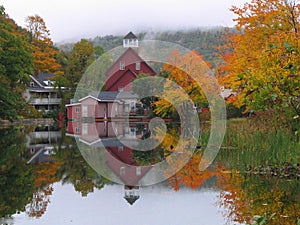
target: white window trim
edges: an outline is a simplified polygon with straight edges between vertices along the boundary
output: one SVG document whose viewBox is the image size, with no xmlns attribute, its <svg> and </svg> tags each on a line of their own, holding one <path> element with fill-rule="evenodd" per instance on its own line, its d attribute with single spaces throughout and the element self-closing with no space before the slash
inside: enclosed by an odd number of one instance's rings
<svg viewBox="0 0 300 225">
<path fill-rule="evenodd" d="M 121 60 L 123 61 L 120 61 L 120 70 L 125 70 L 125 61 Z"/>
<path fill-rule="evenodd" d="M 136 70 L 140 70 L 141 68 L 141 63 L 140 62 L 136 62 Z"/>
<path fill-rule="evenodd" d="M 83 135 L 87 135 L 88 133 L 88 124 L 87 123 L 83 123 L 82 126 L 82 133 Z"/>
<path fill-rule="evenodd" d="M 75 107 L 75 113 L 80 113 L 80 107 Z"/>
<path fill-rule="evenodd" d="M 141 167 L 136 167 L 136 175 L 139 176 L 141 175 Z"/>
<path fill-rule="evenodd" d="M 126 172 L 125 167 L 120 167 L 120 175 L 123 176 L 124 176 Z"/>
</svg>

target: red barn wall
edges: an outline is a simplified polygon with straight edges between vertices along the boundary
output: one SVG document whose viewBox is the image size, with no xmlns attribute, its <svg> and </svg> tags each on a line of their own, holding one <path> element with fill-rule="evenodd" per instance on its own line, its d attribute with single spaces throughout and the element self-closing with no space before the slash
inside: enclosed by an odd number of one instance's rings
<svg viewBox="0 0 300 225">
<path fill-rule="evenodd" d="M 155 73 L 151 67 L 145 62 L 141 59 L 133 49 L 129 48 L 125 52 L 113 65 L 107 72 L 106 91 L 118 91 L 118 87 L 121 86 L 125 87 L 125 86 L 129 84 L 135 76 L 134 74 L 138 75 L 140 73 L 146 73 L 151 75 L 155 75 Z M 121 60 L 125 62 L 125 68 L 124 70 L 120 70 L 120 64 Z M 136 70 L 136 62 L 140 62 L 140 70 Z M 124 89 L 124 91 L 131 91 L 131 86 L 129 86 L 127 90 Z M 131 70 L 131 76 L 128 76 L 128 70 Z M 126 78 L 124 79 L 119 79 L 124 76 Z"/>
</svg>

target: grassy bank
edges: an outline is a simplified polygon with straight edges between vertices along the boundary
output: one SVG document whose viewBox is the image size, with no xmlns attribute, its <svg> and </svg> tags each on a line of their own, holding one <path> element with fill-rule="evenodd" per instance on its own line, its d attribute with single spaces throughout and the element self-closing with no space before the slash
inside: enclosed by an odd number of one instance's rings
<svg viewBox="0 0 300 225">
<path fill-rule="evenodd" d="M 255 123 L 255 121 L 250 119 L 237 119 L 233 120 L 229 120 L 227 124 L 227 130 L 222 147 L 215 161 L 220 162 L 231 169 L 236 169 L 240 171 L 251 171 L 255 173 L 271 173 L 274 175 L 283 176 L 287 176 L 290 174 L 299 174 L 300 152 L 300 145 L 299 136 L 297 136 L 291 131 L 286 128 L 281 128 L 274 126 L 267 126 Z M 209 127 L 203 126 L 203 142 L 206 143 L 209 133 Z"/>
</svg>

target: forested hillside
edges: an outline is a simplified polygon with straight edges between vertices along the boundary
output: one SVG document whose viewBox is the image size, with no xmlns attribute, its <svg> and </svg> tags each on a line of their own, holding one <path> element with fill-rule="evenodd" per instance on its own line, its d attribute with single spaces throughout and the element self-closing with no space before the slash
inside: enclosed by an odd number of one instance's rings
<svg viewBox="0 0 300 225">
<path fill-rule="evenodd" d="M 214 27 L 212 28 L 201 28 L 193 30 L 185 31 L 177 31 L 151 32 L 147 33 L 147 32 L 136 33 L 137 37 L 141 40 L 147 40 L 152 39 L 171 42 L 179 44 L 189 49 L 194 50 L 203 55 L 206 60 L 213 64 L 217 60 L 216 53 L 216 46 L 223 45 L 226 41 L 224 38 L 225 34 L 230 30 L 230 31 L 234 30 L 232 28 L 218 27 Z M 95 46 L 100 45 L 107 51 L 121 45 L 122 43 L 123 35 L 116 36 L 110 35 L 105 36 L 98 36 L 94 38 L 89 40 L 89 41 L 93 42 Z M 69 43 L 67 44 L 57 45 L 62 51 L 68 52 L 72 50 L 74 44 Z"/>
</svg>

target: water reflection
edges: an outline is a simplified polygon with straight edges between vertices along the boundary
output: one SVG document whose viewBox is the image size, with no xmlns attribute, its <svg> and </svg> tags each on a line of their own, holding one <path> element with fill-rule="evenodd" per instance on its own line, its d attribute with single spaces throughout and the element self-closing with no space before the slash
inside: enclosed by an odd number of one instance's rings
<svg viewBox="0 0 300 225">
<path fill-rule="evenodd" d="M 35 179 L 33 169 L 32 167 L 26 165 L 26 160 L 25 156 L 26 152 L 26 137 L 24 129 L 16 129 L 11 127 L 4 129 L 0 129 L 0 192 L 1 190 L 0 199 L 0 217 L 3 217 L 7 215 L 11 215 L 21 211 L 25 211 L 25 206 L 29 203 L 34 191 L 34 181 Z"/>
<path fill-rule="evenodd" d="M 268 222 L 268 225 L 276 225 L 280 224 L 285 225 L 292 225 L 297 224 L 297 222 L 300 218 L 300 197 L 299 186 L 300 182 L 296 179 L 292 180 L 278 179 L 268 176 L 259 176 L 251 174 L 228 173 L 224 175 L 228 179 L 221 180 L 220 187 L 222 187 L 222 191 L 220 195 L 219 204 L 228 209 L 224 216 L 226 216 L 229 221 L 235 221 L 241 223 L 248 222 L 248 224 L 255 215 L 262 215 L 266 213 L 269 215 L 276 213 L 272 221 Z"/>
<path fill-rule="evenodd" d="M 101 217 L 109 224 L 123 223 L 128 224 L 136 224 L 145 221 L 147 210 L 154 210 L 158 214 L 148 223 L 153 224 L 165 224 L 172 220 L 174 224 L 186 224 L 179 216 L 180 211 L 187 212 L 190 224 L 238 224 L 249 223 L 253 215 L 261 215 L 266 212 L 270 215 L 276 213 L 271 224 L 295 224 L 299 217 L 300 205 L 299 180 L 276 179 L 266 176 L 234 173 L 224 166 L 226 162 L 216 162 L 207 171 L 199 172 L 198 167 L 201 156 L 201 148 L 182 169 L 163 183 L 153 186 L 139 188 L 138 181 L 148 174 L 151 169 L 151 165 L 164 159 L 174 151 L 171 146 L 176 146 L 180 130 L 178 125 L 170 124 L 162 144 L 157 148 L 150 151 L 136 151 L 126 146 L 116 138 L 115 133 L 119 137 L 133 145 L 136 138 L 144 139 L 150 136 L 148 123 L 130 123 L 128 128 L 123 124 L 98 123 L 95 135 L 83 135 L 83 133 L 93 134 L 94 130 L 89 130 L 89 126 L 78 123 L 64 131 L 51 126 L 27 127 L 12 127 L 0 129 L 0 217 L 11 217 L 15 219 L 1 219 L 0 223 L 17 224 L 58 224 L 57 215 L 63 218 L 63 224 L 72 222 L 76 224 L 95 224 L 97 220 L 96 208 L 101 209 L 104 213 Z M 99 164 L 118 179 L 131 185 L 126 185 L 122 188 L 103 177 L 93 169 L 93 162 L 95 167 L 99 169 Z M 78 149 L 75 137 L 80 137 L 82 145 L 96 147 L 103 146 L 108 150 L 104 152 L 86 151 L 82 153 Z M 85 205 L 89 210 L 84 213 L 93 215 L 94 219 L 87 220 L 77 209 Z M 156 209 L 164 210 L 163 206 L 169 214 L 161 215 Z M 116 212 L 121 219 L 116 222 Z M 97 141 L 101 130 L 101 142 Z M 128 169 L 125 164 L 135 165 Z M 205 220 L 205 214 L 212 215 Z M 86 159 L 90 161 L 92 166 L 87 164 Z M 114 210 L 109 205 L 115 205 Z M 41 218 L 32 220 L 28 218 Z M 131 221 L 131 217 L 137 220 Z"/>
<path fill-rule="evenodd" d="M 138 146 L 137 139 L 143 139 L 144 137 L 149 135 L 148 123 L 136 123 L 114 122 L 92 123 L 70 122 L 68 124 L 68 136 L 72 136 L 78 138 L 77 142 L 81 148 L 81 152 L 84 158 L 98 174 L 107 175 L 104 177 L 112 177 L 120 183 L 124 183 L 124 197 L 130 205 L 134 204 L 139 198 L 139 181 L 152 169 L 151 165 L 142 166 L 139 162 L 135 160 L 137 152 L 134 150 L 134 146 Z M 149 155 L 152 155 L 153 150 L 151 150 Z"/>
</svg>

